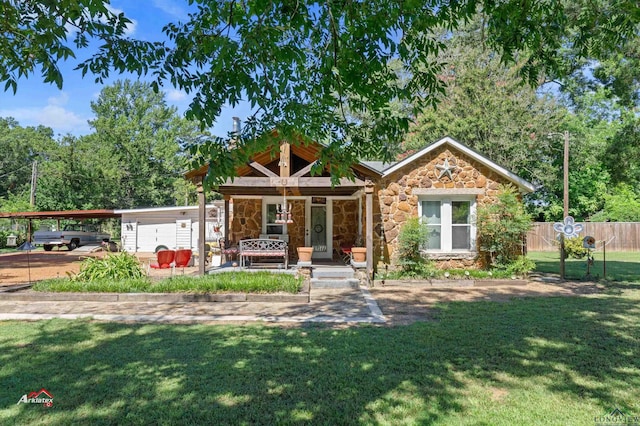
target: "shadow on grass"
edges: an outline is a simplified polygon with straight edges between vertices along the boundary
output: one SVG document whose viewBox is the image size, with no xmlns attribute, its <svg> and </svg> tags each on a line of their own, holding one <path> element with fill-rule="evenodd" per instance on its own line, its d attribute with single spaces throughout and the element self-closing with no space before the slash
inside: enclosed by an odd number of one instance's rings
<svg viewBox="0 0 640 426">
<path fill-rule="evenodd" d="M 33 323 L 0 322 L 1 361 L 0 420 L 16 423 L 165 424 L 261 424 L 446 423 L 451 415 L 465 415 L 470 381 L 509 389 L 515 387 L 542 387 L 543 398 L 587 399 L 603 410 L 613 407 L 638 410 L 616 393 L 633 394 L 640 386 L 638 300 L 610 296 L 524 299 L 507 303 L 475 302 L 444 303 L 436 313 L 438 321 L 399 327 L 359 327 L 335 329 L 318 326 L 289 328 L 263 326 L 137 325 L 57 320 Z M 54 395 L 54 408 L 16 404 L 21 395 L 44 387 Z"/>
<path fill-rule="evenodd" d="M 594 258 L 594 263 L 589 269 L 590 275 L 595 279 L 606 279 L 612 281 L 617 281 L 640 282 L 640 253 L 628 252 L 616 252 L 608 253 L 606 263 L 602 252 L 597 252 L 593 254 Z M 531 252 L 530 257 L 536 262 L 536 271 L 544 273 L 560 274 L 560 262 L 558 253 L 554 252 Z M 567 279 L 580 280 L 586 279 L 587 271 L 587 263 L 586 258 L 580 259 L 568 258 L 565 263 L 566 273 Z"/>
</svg>

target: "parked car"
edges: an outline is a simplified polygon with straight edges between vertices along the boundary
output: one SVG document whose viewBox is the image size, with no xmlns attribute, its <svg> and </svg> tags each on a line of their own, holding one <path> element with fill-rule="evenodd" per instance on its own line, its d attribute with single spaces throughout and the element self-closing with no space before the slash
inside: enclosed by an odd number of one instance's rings
<svg viewBox="0 0 640 426">
<path fill-rule="evenodd" d="M 110 234 L 100 232 L 96 225 L 84 224 L 67 224 L 61 231 L 41 230 L 36 231 L 33 235 L 33 244 L 38 245 L 42 245 L 45 251 L 51 251 L 54 246 L 60 247 L 67 246 L 69 250 L 73 250 L 78 247 L 89 244 L 101 244 L 110 240 Z"/>
</svg>

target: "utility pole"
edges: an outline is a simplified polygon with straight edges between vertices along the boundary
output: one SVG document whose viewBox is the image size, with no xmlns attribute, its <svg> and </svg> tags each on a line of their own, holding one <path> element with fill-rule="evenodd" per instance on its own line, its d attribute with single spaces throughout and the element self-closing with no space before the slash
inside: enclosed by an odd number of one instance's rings
<svg viewBox="0 0 640 426">
<path fill-rule="evenodd" d="M 563 170 L 563 221 L 569 214 L 569 132 L 565 130 L 563 134 L 564 138 L 564 147 Z M 566 256 L 565 251 L 565 239 L 564 234 L 561 234 L 561 256 L 560 271 L 561 279 L 564 280 L 566 276 L 565 259 Z"/>
<path fill-rule="evenodd" d="M 34 161 L 32 165 L 31 187 L 30 198 L 30 204 L 33 208 L 35 205 L 35 201 L 37 185 L 37 161 Z"/>
<path fill-rule="evenodd" d="M 557 136 L 562 135 L 564 140 L 563 159 L 563 222 L 569 215 L 569 135 L 569 131 L 565 131 L 562 133 L 549 133 L 547 137 Z M 560 233 L 560 275 L 562 280 L 564 280 L 566 276 L 565 259 L 565 237 L 564 233 Z"/>
<path fill-rule="evenodd" d="M 35 207 L 35 203 L 37 184 L 37 161 L 34 161 L 32 165 L 31 187 L 30 196 L 30 203 L 31 207 Z M 32 239 L 31 240 L 32 226 L 32 221 L 30 218 L 28 222 L 27 239 L 28 243 L 31 243 Z"/>
</svg>

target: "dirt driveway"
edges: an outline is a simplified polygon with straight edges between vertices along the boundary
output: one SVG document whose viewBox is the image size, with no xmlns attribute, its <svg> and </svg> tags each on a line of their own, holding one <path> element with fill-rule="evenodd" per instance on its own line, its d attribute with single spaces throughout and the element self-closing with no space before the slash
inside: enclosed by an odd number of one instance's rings
<svg viewBox="0 0 640 426">
<path fill-rule="evenodd" d="M 30 278 L 32 282 L 50 278 L 65 277 L 67 271 L 72 272 L 78 272 L 81 261 L 81 259 L 89 256 L 85 253 L 76 253 L 61 250 L 61 251 L 42 252 L 38 251 L 34 252 L 21 252 L 7 253 L 0 255 L 0 286 L 27 283 Z M 100 256 L 101 254 L 89 254 Z"/>
<path fill-rule="evenodd" d="M 0 254 L 0 286 L 12 285 L 38 281 L 51 278 L 65 277 L 67 272 L 74 273 L 78 272 L 83 259 L 87 257 L 102 257 L 107 253 L 100 251 L 91 253 L 71 251 L 64 250 L 45 252 L 40 251 L 32 252 L 19 252 Z M 145 270 L 149 260 L 156 258 L 152 253 L 140 253 L 138 257 Z M 171 275 L 171 269 L 151 270 L 151 275 L 155 277 L 162 277 Z M 191 274 L 197 271 L 197 267 L 181 268 L 177 273 Z"/>
</svg>

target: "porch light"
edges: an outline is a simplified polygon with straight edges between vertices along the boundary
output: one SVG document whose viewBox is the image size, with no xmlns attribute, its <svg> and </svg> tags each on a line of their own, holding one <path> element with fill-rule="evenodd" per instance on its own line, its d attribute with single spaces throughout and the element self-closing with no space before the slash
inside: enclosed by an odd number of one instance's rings
<svg viewBox="0 0 640 426">
<path fill-rule="evenodd" d="M 287 203 L 286 194 L 286 186 L 283 191 L 283 203 L 277 205 L 276 212 L 276 217 L 275 224 L 282 224 L 286 223 L 289 224 L 293 223 L 292 214 L 292 208 L 291 203 Z"/>
</svg>

